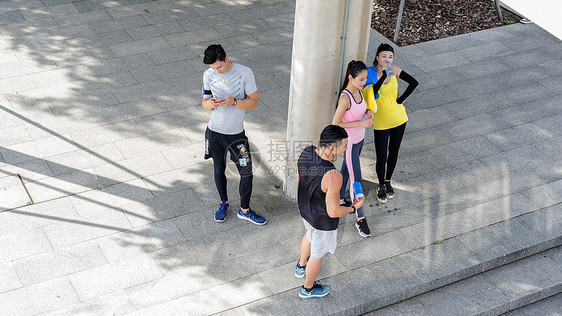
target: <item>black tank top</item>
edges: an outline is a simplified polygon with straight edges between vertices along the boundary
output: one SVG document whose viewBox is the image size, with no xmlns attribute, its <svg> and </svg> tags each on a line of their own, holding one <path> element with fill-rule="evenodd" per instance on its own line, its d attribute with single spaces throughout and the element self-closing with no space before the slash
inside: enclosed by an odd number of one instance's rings
<svg viewBox="0 0 562 316">
<path fill-rule="evenodd" d="M 301 216 L 312 226 L 317 229 L 328 231 L 337 229 L 340 218 L 332 218 L 328 216 L 325 203 L 326 193 L 322 191 L 321 184 L 323 176 L 329 171 L 336 168 L 330 161 L 324 160 L 315 152 L 316 146 L 310 146 L 305 148 L 299 157 L 297 164 L 299 174 L 298 195 L 298 204 Z"/>
</svg>

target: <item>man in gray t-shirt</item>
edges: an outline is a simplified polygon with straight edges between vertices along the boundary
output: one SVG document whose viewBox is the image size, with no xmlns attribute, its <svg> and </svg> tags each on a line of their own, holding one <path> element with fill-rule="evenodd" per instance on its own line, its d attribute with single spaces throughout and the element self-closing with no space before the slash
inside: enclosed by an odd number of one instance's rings
<svg viewBox="0 0 562 316">
<path fill-rule="evenodd" d="M 223 223 L 230 207 L 227 194 L 226 165 L 226 154 L 230 153 L 230 158 L 236 165 L 241 178 L 239 188 L 241 204 L 236 216 L 262 226 L 267 220 L 250 209 L 250 200 L 252 188 L 252 161 L 248 139 L 245 134 L 243 124 L 246 110 L 258 108 L 258 92 L 253 73 L 248 67 L 230 62 L 224 50 L 221 45 L 210 45 L 205 51 L 203 62 L 211 67 L 203 73 L 203 83 L 202 106 L 207 110 L 212 112 L 205 135 L 205 159 L 212 158 L 214 165 L 214 174 L 215 182 L 221 201 L 219 207 L 214 216 L 215 221 Z"/>
</svg>

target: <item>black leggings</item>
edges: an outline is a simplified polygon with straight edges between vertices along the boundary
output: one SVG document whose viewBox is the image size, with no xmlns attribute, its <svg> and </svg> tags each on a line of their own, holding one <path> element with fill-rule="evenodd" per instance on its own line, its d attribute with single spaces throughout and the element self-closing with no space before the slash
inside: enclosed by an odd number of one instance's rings
<svg viewBox="0 0 562 316">
<path fill-rule="evenodd" d="M 250 208 L 250 200 L 252 189 L 253 176 L 251 170 L 251 163 L 249 163 L 245 166 L 241 166 L 233 154 L 231 152 L 231 159 L 235 164 L 241 177 L 239 185 L 239 192 L 241 200 L 241 208 L 246 209 Z M 227 179 L 225 174 L 226 168 L 226 157 L 222 159 L 213 159 L 214 163 L 214 174 L 215 182 L 221 201 L 228 201 L 227 188 Z"/>
<path fill-rule="evenodd" d="M 383 185 L 385 180 L 391 180 L 397 161 L 400 146 L 405 131 L 406 123 L 401 125 L 387 130 L 374 130 L 374 141 L 376 153 L 376 171 L 378 179 L 380 185 Z M 384 173 L 386 168 L 386 174 Z"/>
<path fill-rule="evenodd" d="M 230 155 L 230 159 L 234 162 L 240 175 L 239 192 L 241 200 L 241 208 L 246 209 L 250 208 L 250 200 L 252 192 L 253 175 L 252 172 L 252 160 L 250 152 L 250 148 L 248 140 L 244 132 L 234 135 L 226 135 L 214 132 L 207 129 L 206 134 L 206 152 L 205 159 L 212 158 L 214 165 L 214 179 L 220 198 L 222 202 L 228 201 L 227 189 L 226 164 L 227 155 Z"/>
</svg>

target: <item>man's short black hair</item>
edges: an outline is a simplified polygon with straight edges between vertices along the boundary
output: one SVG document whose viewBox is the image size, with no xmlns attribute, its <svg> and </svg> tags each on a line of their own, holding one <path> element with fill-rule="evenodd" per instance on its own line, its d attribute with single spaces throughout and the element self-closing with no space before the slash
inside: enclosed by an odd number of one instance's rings
<svg viewBox="0 0 562 316">
<path fill-rule="evenodd" d="M 219 44 L 214 44 L 207 47 L 204 53 L 203 63 L 209 65 L 214 63 L 217 61 L 225 61 L 226 55 L 225 51 L 221 45 Z"/>
<path fill-rule="evenodd" d="M 333 143 L 337 143 L 342 140 L 348 138 L 348 134 L 344 128 L 337 125 L 327 125 L 323 130 L 320 135 L 319 146 L 322 147 L 327 147 Z"/>
</svg>

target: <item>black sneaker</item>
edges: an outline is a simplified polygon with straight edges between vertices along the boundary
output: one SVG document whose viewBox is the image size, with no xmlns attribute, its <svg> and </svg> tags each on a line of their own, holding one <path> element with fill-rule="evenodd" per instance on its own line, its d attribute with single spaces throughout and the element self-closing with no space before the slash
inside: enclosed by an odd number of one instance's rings
<svg viewBox="0 0 562 316">
<path fill-rule="evenodd" d="M 388 199 L 392 199 L 394 196 L 394 191 L 391 185 L 391 184 L 390 180 L 389 182 L 385 182 L 386 191 L 386 195 Z"/>
<path fill-rule="evenodd" d="M 352 205 L 351 201 L 347 200 L 342 201 L 344 202 L 340 202 L 340 206 L 350 207 Z"/>
<path fill-rule="evenodd" d="M 369 237 L 371 236 L 369 227 L 365 218 L 362 219 L 355 223 L 355 225 L 361 237 Z"/>
<path fill-rule="evenodd" d="M 377 200 L 381 203 L 387 203 L 387 193 L 386 186 L 384 185 L 380 185 L 378 186 L 377 195 Z"/>
</svg>

